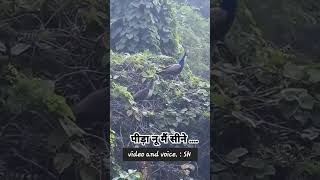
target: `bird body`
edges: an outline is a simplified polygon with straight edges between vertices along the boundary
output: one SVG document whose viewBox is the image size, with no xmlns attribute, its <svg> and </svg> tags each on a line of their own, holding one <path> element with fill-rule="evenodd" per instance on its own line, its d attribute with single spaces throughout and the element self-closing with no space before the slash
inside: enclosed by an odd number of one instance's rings
<svg viewBox="0 0 320 180">
<path fill-rule="evenodd" d="M 92 125 L 96 123 L 98 124 L 102 124 L 108 121 L 108 104 L 109 100 L 107 88 L 103 88 L 95 91 L 90 94 L 73 107 L 73 111 L 76 117 L 77 122 L 80 126 L 81 127 L 88 127 L 88 125 Z"/>
<path fill-rule="evenodd" d="M 155 81 L 154 81 L 150 83 L 148 87 L 145 88 L 140 90 L 134 94 L 134 98 L 137 102 L 137 100 L 142 100 L 149 99 L 153 94 L 154 87 L 155 85 Z"/>
<path fill-rule="evenodd" d="M 211 9 L 211 13 L 213 17 L 212 26 L 213 31 L 213 35 L 212 37 L 213 42 L 219 41 L 223 41 L 227 33 L 230 29 L 233 22 L 235 18 L 237 6 L 237 0 L 223 0 L 223 1 L 220 7 L 218 7 Z"/>
<path fill-rule="evenodd" d="M 180 60 L 178 64 L 174 64 L 169 66 L 160 72 L 158 73 L 160 74 L 164 74 L 176 76 L 183 70 L 187 57 L 187 53 L 185 52 L 183 57 Z"/>
</svg>

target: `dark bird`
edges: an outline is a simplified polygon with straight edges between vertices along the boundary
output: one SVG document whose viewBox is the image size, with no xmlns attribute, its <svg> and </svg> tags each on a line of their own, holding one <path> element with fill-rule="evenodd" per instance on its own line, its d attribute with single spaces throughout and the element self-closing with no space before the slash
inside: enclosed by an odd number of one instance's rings
<svg viewBox="0 0 320 180">
<path fill-rule="evenodd" d="M 224 41 L 224 39 L 226 35 L 230 29 L 232 25 L 236 15 L 236 11 L 238 4 L 237 0 L 223 0 L 220 7 L 212 8 L 211 10 L 211 14 L 213 18 L 211 26 L 212 26 L 211 30 L 213 30 L 211 38 L 211 42 L 216 43 L 219 41 Z"/>
<path fill-rule="evenodd" d="M 96 90 L 92 92 L 84 98 L 72 108 L 74 114 L 76 118 L 76 122 L 79 127 L 89 133 L 94 135 L 98 137 L 103 137 L 103 139 L 99 138 L 93 138 L 89 141 L 94 144 L 96 152 L 100 151 L 104 153 L 109 151 L 109 144 L 110 126 L 109 103 L 110 99 L 108 93 L 108 88 L 104 88 L 102 89 Z M 107 179 L 105 173 L 103 173 L 101 178 Z M 66 173 L 62 173 L 68 175 L 69 173 L 69 169 Z M 69 178 L 62 178 L 65 179 L 71 179 Z"/>
<path fill-rule="evenodd" d="M 163 70 L 158 73 L 158 74 L 163 75 L 168 75 L 175 76 L 177 77 L 183 69 L 187 59 L 187 53 L 186 50 L 183 56 L 180 60 L 178 64 L 174 64 L 167 67 Z"/>
<path fill-rule="evenodd" d="M 106 88 L 104 88 L 95 91 L 91 93 L 74 106 L 73 109 L 72 109 L 76 117 L 77 124 L 82 128 L 92 127 L 101 127 L 101 124 L 106 124 L 109 118 L 108 112 L 109 108 L 109 99 L 108 92 Z"/>
<path fill-rule="evenodd" d="M 151 80 L 153 81 L 149 82 L 148 86 L 145 88 L 140 90 L 134 94 L 134 100 L 138 101 L 139 100 L 145 100 L 150 98 L 153 94 L 155 84 L 155 80 Z"/>
</svg>

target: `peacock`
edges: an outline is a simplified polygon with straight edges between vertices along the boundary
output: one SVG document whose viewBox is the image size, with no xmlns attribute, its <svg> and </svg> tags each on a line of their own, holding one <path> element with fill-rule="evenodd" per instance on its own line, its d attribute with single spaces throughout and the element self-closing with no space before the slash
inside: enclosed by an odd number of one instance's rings
<svg viewBox="0 0 320 180">
<path fill-rule="evenodd" d="M 100 127 L 102 123 L 103 124 L 107 122 L 108 118 L 108 109 L 109 109 L 108 105 L 109 101 L 108 91 L 107 87 L 102 89 L 96 90 L 95 91 L 91 93 L 83 99 L 72 108 L 74 114 L 75 114 L 78 125 L 82 128 L 83 127 Z"/>
<path fill-rule="evenodd" d="M 180 60 L 178 64 L 174 64 L 167 67 L 158 73 L 160 75 L 168 75 L 176 77 L 180 74 L 184 67 L 187 59 L 187 52 L 185 49 L 185 52 L 183 56 Z"/>
</svg>

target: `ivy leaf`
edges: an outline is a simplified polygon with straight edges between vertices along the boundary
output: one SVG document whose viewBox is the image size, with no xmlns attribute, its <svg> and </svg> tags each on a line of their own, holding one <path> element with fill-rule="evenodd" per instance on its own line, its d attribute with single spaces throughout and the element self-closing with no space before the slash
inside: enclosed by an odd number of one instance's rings
<svg viewBox="0 0 320 180">
<path fill-rule="evenodd" d="M 249 151 L 245 148 L 237 148 L 231 151 L 231 152 L 227 154 L 226 159 L 226 161 L 232 164 L 234 164 L 238 162 L 240 157 L 241 157 L 247 154 L 248 152 Z"/>
<path fill-rule="evenodd" d="M 238 148 L 234 149 L 231 153 L 230 151 L 229 155 L 232 156 L 239 158 L 247 154 L 248 152 L 249 151 L 245 148 Z"/>
<path fill-rule="evenodd" d="M 264 168 L 265 165 L 263 160 L 255 158 L 247 158 L 242 164 L 242 166 L 255 169 L 260 169 Z"/>
</svg>

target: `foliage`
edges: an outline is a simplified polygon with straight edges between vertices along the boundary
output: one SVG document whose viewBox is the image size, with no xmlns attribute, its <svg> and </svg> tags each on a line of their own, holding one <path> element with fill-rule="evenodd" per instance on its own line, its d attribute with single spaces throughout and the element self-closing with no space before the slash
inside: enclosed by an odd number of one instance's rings
<svg viewBox="0 0 320 180">
<path fill-rule="evenodd" d="M 210 5 L 210 1 L 196 0 L 175 0 L 176 2 L 183 3 L 192 7 L 196 12 L 200 13 L 203 17 L 208 18 L 210 17 L 210 8 L 209 10 Z"/>
<path fill-rule="evenodd" d="M 175 26 L 176 23 L 172 16 L 171 5 L 164 0 L 142 0 L 144 1 L 136 0 L 125 3 L 127 1 L 123 0 L 124 1 L 112 1 L 111 6 L 113 7 L 111 21 L 111 48 L 118 52 L 126 52 L 133 53 L 148 50 L 154 53 L 162 53 L 168 55 L 172 55 L 176 53 L 177 49 L 176 31 Z"/>
<path fill-rule="evenodd" d="M 107 18 L 108 5 L 105 1 L 95 0 L 87 0 L 83 1 L 73 0 L 62 1 L 58 0 L 53 1 L 39 0 L 34 1 L 28 0 L 21 0 L 17 1 L 0 1 L 1 18 L 0 27 L 0 122 L 1 145 L 0 156 L 1 166 L 0 170 L 1 178 L 10 179 L 14 178 L 41 179 L 97 179 L 98 175 L 103 176 L 100 172 L 105 172 L 105 165 L 101 162 L 107 158 L 101 155 L 106 151 L 103 136 L 96 132 L 88 132 L 82 129 L 87 127 L 81 127 L 74 116 L 71 106 L 84 96 L 90 91 L 89 84 L 98 88 L 102 86 L 101 79 L 105 78 L 105 73 L 101 71 L 101 61 L 106 47 L 102 39 Z"/>
<path fill-rule="evenodd" d="M 319 124 L 318 119 L 320 103 L 318 96 L 319 83 L 318 78 L 319 71 L 318 62 L 313 59 L 313 53 L 300 47 L 302 42 L 296 42 L 295 47 L 283 37 L 291 36 L 289 29 L 296 35 L 303 32 L 316 31 L 316 26 L 304 29 L 299 27 L 308 26 L 310 18 L 319 22 L 319 16 L 313 11 L 309 11 L 309 5 L 314 4 L 315 8 L 320 4 L 313 1 L 304 2 L 290 1 L 270 1 L 262 3 L 249 0 L 241 1 L 236 20 L 226 40 L 229 49 L 218 47 L 218 51 L 214 53 L 214 63 L 212 67 L 211 76 L 213 80 L 213 95 L 211 101 L 214 107 L 213 118 L 215 123 L 212 124 L 214 151 L 214 157 L 212 173 L 216 179 L 286 179 L 290 180 L 305 179 L 318 179 L 318 164 L 313 162 L 318 158 L 314 156 L 316 150 L 315 146 L 319 140 Z M 317 46 L 317 41 L 309 41 L 308 46 Z M 304 39 L 308 39 L 305 35 Z"/>
<path fill-rule="evenodd" d="M 162 132 L 182 131 L 192 135 L 201 142 L 205 142 L 207 136 L 209 120 L 209 85 L 208 81 L 195 77 L 187 67 L 181 74 L 178 81 L 164 78 L 155 74 L 167 65 L 175 62 L 174 58 L 162 55 L 158 56 L 147 52 L 130 55 L 122 55 L 114 53 L 111 54 L 111 64 L 112 76 L 111 82 L 112 86 L 111 95 L 111 112 L 113 121 L 111 125 L 112 129 L 116 134 L 115 149 L 112 155 L 114 159 L 113 166 L 119 165 L 123 169 L 127 169 L 133 166 L 128 163 L 122 162 L 120 158 L 120 148 L 125 147 L 122 145 L 130 142 L 127 137 L 139 128 L 144 128 L 143 133 L 152 134 Z M 132 95 L 147 84 L 150 80 L 157 80 L 152 98 L 144 102 L 132 102 Z M 182 177 L 187 177 L 190 175 L 185 175 L 182 169 L 176 168 L 167 168 L 166 173 L 173 172 Z M 199 159 L 198 168 L 205 167 L 204 160 Z M 170 167 L 170 163 L 161 164 L 155 162 L 154 166 L 166 166 Z M 119 170 L 114 170 L 113 176 L 120 175 L 123 170 Z M 152 177 L 165 178 L 160 176 L 160 173 L 155 173 Z M 205 179 L 205 177 L 200 178 Z"/>
<path fill-rule="evenodd" d="M 189 50 L 188 57 L 191 69 L 195 75 L 197 75 L 207 79 L 209 78 L 209 48 L 210 44 L 209 35 L 209 19 L 204 18 L 197 10 L 189 5 L 182 4 L 175 1 L 169 1 L 166 3 L 163 1 L 148 1 L 130 2 L 124 1 L 115 1 L 111 3 L 113 7 L 111 12 L 112 16 L 111 35 L 111 45 L 113 50 L 117 52 L 124 52 L 128 53 L 143 52 L 147 50 L 154 53 L 160 53 L 176 57 L 178 50 L 181 54 L 182 49 L 181 46 Z"/>
<path fill-rule="evenodd" d="M 186 5 L 172 1 L 173 7 L 174 16 L 176 20 L 177 24 L 177 34 L 179 38 L 179 42 L 185 49 L 189 50 L 188 59 L 188 63 L 191 69 L 194 74 L 204 78 L 209 79 L 209 69 L 210 63 L 209 59 L 210 51 L 209 53 L 210 47 L 210 27 L 209 25 L 210 19 L 207 19 L 200 15 L 192 6 Z M 205 7 L 208 9 L 210 7 Z"/>
<path fill-rule="evenodd" d="M 128 172 L 124 171 L 119 172 L 119 177 L 116 177 L 111 180 L 142 180 L 142 175 L 141 173 L 136 171 L 137 170 L 128 169 Z"/>
<path fill-rule="evenodd" d="M 16 82 L 12 88 L 12 89 L 8 90 L 8 95 L 7 100 L 9 111 L 13 113 L 18 113 L 24 109 L 29 109 L 45 111 L 54 115 L 58 118 L 64 118 L 68 119 L 73 120 L 75 119 L 73 114 L 70 108 L 66 103 L 64 98 L 60 96 L 54 94 L 54 82 L 47 80 L 48 81 L 37 79 L 31 79 L 23 77 L 16 79 Z M 14 108 L 19 107 L 19 110 Z"/>
</svg>

